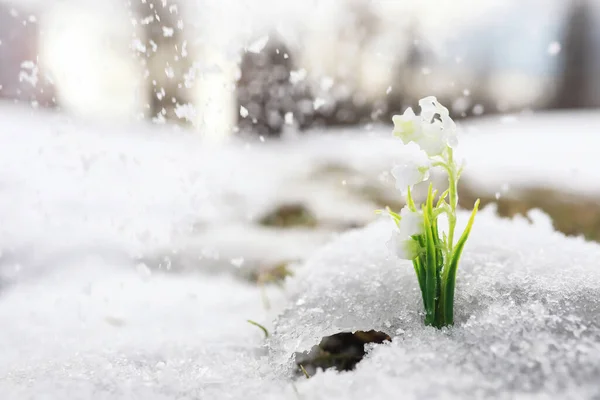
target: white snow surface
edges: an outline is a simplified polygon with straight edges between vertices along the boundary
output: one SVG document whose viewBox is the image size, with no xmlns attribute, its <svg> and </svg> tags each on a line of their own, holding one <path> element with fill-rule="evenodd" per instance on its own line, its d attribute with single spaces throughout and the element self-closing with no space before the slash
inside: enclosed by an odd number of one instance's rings
<svg viewBox="0 0 600 400">
<path fill-rule="evenodd" d="M 259 330 L 246 322 L 247 317 L 264 321 L 265 315 L 257 289 L 223 277 L 202 277 L 151 275 L 139 273 L 127 265 L 84 259 L 67 266 L 63 263 L 53 263 L 55 271 L 44 279 L 8 288 L 0 294 L 0 392 L 2 399 L 12 400 L 39 399 L 158 399 L 239 398 L 241 391 L 252 387 L 252 381 L 260 379 L 263 336 Z"/>
<path fill-rule="evenodd" d="M 597 149 L 600 148 L 600 133 L 597 128 L 600 124 L 600 112 L 594 111 L 545 112 L 537 114 L 506 116 L 502 117 L 494 116 L 482 118 L 464 124 L 463 135 L 459 137 L 458 156 L 464 158 L 466 165 L 463 178 L 478 190 L 504 194 L 508 190 L 516 192 L 523 188 L 549 188 L 568 193 L 591 196 L 600 194 L 600 166 Z"/>
<path fill-rule="evenodd" d="M 318 252 L 288 285 L 288 298 L 277 301 L 287 307 L 276 320 L 273 336 L 265 349 L 260 332 L 244 322 L 245 317 L 269 318 L 261 308 L 257 289 L 220 277 L 140 274 L 122 267 L 87 259 L 72 265 L 56 264 L 56 272 L 40 280 L 8 288 L 0 298 L 1 345 L 0 391 L 6 399 L 195 399 L 298 399 L 291 385 L 291 355 L 317 344 L 321 337 L 343 330 L 380 329 L 394 337 L 391 345 L 376 346 L 352 373 L 319 372 L 309 380 L 299 379 L 294 384 L 302 399 L 391 399 L 402 393 L 404 398 L 544 398 L 591 399 L 600 394 L 596 379 L 600 369 L 600 271 L 597 267 L 600 246 L 553 232 L 546 217 L 533 213 L 534 227 L 524 220 L 499 220 L 490 209 L 480 214 L 460 267 L 456 304 L 457 326 L 449 331 L 439 331 L 422 325 L 420 297 L 412 270 L 407 263 L 389 258 L 384 245 L 391 231 L 383 221 L 347 234 Z"/>
<path fill-rule="evenodd" d="M 424 326 L 421 297 L 412 264 L 389 255 L 385 245 L 391 234 L 391 222 L 381 221 L 347 234 L 318 252 L 287 286 L 292 298 L 289 306 L 276 320 L 270 355 L 275 365 L 291 366 L 290 355 L 295 352 L 308 350 L 325 336 L 344 331 L 375 329 L 389 333 L 393 343 L 378 346 L 351 372 L 341 374 L 327 370 L 298 385 L 301 395 L 311 399 L 393 399 L 401 393 L 404 399 L 529 398 L 593 399 L 600 395 L 597 377 L 600 372 L 600 272 L 598 265 L 600 246 L 554 232 L 549 219 L 540 211 L 532 211 L 533 226 L 524 218 L 512 220 L 499 220 L 493 207 L 480 212 L 460 263 L 455 304 L 455 328 L 442 330 Z M 463 224 L 468 216 L 465 212 L 461 216 Z"/>
<path fill-rule="evenodd" d="M 444 333 L 423 326 L 415 275 L 406 263 L 389 258 L 385 247 L 390 231 L 382 221 L 341 236 L 297 269 L 297 276 L 288 282 L 286 292 L 268 289 L 273 310 L 264 310 L 259 289 L 228 274 L 206 274 L 216 263 L 229 273 L 245 263 L 304 258 L 337 235 L 339 226 L 372 221 L 374 204 L 344 189 L 357 182 L 344 182 L 318 171 L 336 166 L 354 171 L 359 187 L 363 179 L 393 185 L 381 172 L 389 169 L 394 159 L 410 155 L 385 130 L 363 135 L 335 133 L 278 142 L 212 145 L 192 134 L 148 127 L 93 126 L 67 118 L 3 106 L 0 118 L 0 399 L 298 399 L 371 399 L 432 397 L 463 398 L 488 396 L 530 398 L 593 398 L 600 395 L 595 377 L 600 373 L 599 245 L 554 233 L 546 217 L 533 213 L 533 227 L 524 220 L 498 220 L 491 209 L 480 213 L 460 267 L 456 301 L 457 327 Z M 353 372 L 339 374 L 330 371 L 290 384 L 292 353 L 309 349 L 325 335 L 355 329 L 382 329 L 395 338 L 391 345 L 378 346 Z M 257 226 L 254 221 L 275 205 L 291 201 L 304 202 L 326 223 L 315 232 L 304 229 L 278 230 Z M 492 170 L 494 151 L 485 161 L 490 181 L 516 176 Z M 260 330 L 245 321 L 251 318 L 275 330 L 272 338 L 265 343 Z M 461 143 L 469 160 L 479 135 L 469 132 Z M 565 184 L 568 175 L 549 174 L 547 185 Z M 498 133 L 480 144 L 491 149 L 505 139 Z M 552 159 L 541 156 L 535 170 L 540 177 Z M 162 270 L 178 270 L 178 261 L 193 267 L 178 273 L 156 271 L 155 259 Z M 592 131 L 580 117 L 573 135 Z M 539 125 L 523 125 L 534 142 Z M 570 164 L 586 159 L 568 155 Z M 564 151 L 577 146 L 566 140 Z"/>
<path fill-rule="evenodd" d="M 0 240 L 3 255 L 0 264 L 15 264 L 7 268 L 0 267 L 0 276 L 8 276 L 14 268 L 22 278 L 33 268 L 37 274 L 47 266 L 52 258 L 76 257 L 93 254 L 120 259 L 150 259 L 188 252 L 197 262 L 198 258 L 227 260 L 242 257 L 260 263 L 294 259 L 313 250 L 326 241 L 341 227 L 350 223 L 362 224 L 374 219 L 375 203 L 348 195 L 342 180 L 332 183 L 330 177 L 314 178 L 320 168 L 341 166 L 359 172 L 361 177 L 377 183 L 379 174 L 403 151 L 397 142 L 395 147 L 383 147 L 376 138 L 371 146 L 365 146 L 365 137 L 350 135 L 327 135 L 285 142 L 211 144 L 192 134 L 137 126 L 116 128 L 111 126 L 91 126 L 82 122 L 72 122 L 66 117 L 30 113 L 19 108 L 5 107 L 0 120 Z M 277 205 L 290 202 L 306 204 L 323 224 L 316 232 L 288 230 L 283 237 L 279 231 L 258 226 L 254 222 Z"/>
</svg>

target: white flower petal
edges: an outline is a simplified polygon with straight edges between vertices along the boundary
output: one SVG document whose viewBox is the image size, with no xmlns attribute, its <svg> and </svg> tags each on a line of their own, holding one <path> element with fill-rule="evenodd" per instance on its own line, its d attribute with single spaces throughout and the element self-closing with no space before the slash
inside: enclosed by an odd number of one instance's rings
<svg viewBox="0 0 600 400">
<path fill-rule="evenodd" d="M 414 141 L 420 134 L 421 130 L 421 123 L 419 117 L 416 116 L 413 110 L 409 107 L 402 115 L 396 115 L 392 117 L 393 122 L 394 126 L 393 134 L 401 139 L 404 144 L 408 144 L 410 141 Z"/>
<path fill-rule="evenodd" d="M 438 103 L 436 97 L 432 96 L 428 96 L 419 100 L 419 106 L 421 109 L 421 119 L 427 123 L 431 122 L 435 115 L 439 113 Z"/>
<path fill-rule="evenodd" d="M 420 249 L 418 242 L 411 238 L 403 238 L 397 230 L 393 230 L 391 239 L 387 242 L 387 246 L 390 252 L 398 257 L 398 258 L 406 260 L 412 260 L 418 256 Z"/>
<path fill-rule="evenodd" d="M 401 209 L 400 215 L 401 219 L 399 227 L 399 233 L 403 238 L 407 238 L 411 236 L 416 235 L 423 233 L 424 229 L 424 222 L 422 213 L 418 211 L 415 212 L 410 210 L 407 205 Z"/>
<path fill-rule="evenodd" d="M 455 131 L 456 129 L 456 125 L 455 123 L 449 115 L 442 115 L 441 118 L 442 123 L 445 131 Z"/>
<path fill-rule="evenodd" d="M 424 125 L 423 128 L 423 133 L 417 141 L 417 144 L 431 157 L 441 154 L 446 147 L 447 143 L 444 130 L 442 125 L 440 121 L 434 121 L 433 123 Z"/>
<path fill-rule="evenodd" d="M 407 189 L 407 188 L 423 181 L 429 178 L 429 165 L 426 163 L 419 163 L 409 160 L 401 164 L 397 164 L 392 168 L 391 173 L 396 181 L 396 189 L 403 191 Z"/>
<path fill-rule="evenodd" d="M 454 147 L 457 145 L 456 130 L 456 124 L 450 117 L 449 110 L 438 102 L 435 96 L 429 96 L 419 100 L 419 105 L 421 109 L 421 116 L 416 116 L 412 108 L 408 108 L 402 115 L 397 115 L 393 117 L 394 127 L 393 134 L 401 139 L 404 144 L 414 142 L 431 157 L 441 155 L 446 146 Z"/>
<path fill-rule="evenodd" d="M 456 134 L 454 133 L 455 134 L 448 135 L 446 139 L 446 141 L 449 147 L 454 148 L 456 148 L 458 144 L 458 140 Z"/>
</svg>

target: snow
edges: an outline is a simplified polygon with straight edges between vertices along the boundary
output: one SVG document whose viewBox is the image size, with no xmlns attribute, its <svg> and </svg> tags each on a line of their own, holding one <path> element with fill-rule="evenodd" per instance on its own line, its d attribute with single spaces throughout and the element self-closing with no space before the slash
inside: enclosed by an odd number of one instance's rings
<svg viewBox="0 0 600 400">
<path fill-rule="evenodd" d="M 547 50 L 549 55 L 554 56 L 558 54 L 561 50 L 561 44 L 555 40 L 548 45 L 548 50 Z"/>
<path fill-rule="evenodd" d="M 264 48 L 269 40 L 269 37 L 270 36 L 266 35 L 259 38 L 252 43 L 247 47 L 247 51 L 251 53 L 255 53 L 257 54 L 261 52 Z"/>
<path fill-rule="evenodd" d="M 532 212 L 533 226 L 524 219 L 499 220 L 492 208 L 480 212 L 462 259 L 457 283 L 456 324 L 454 329 L 441 331 L 423 325 L 422 301 L 410 262 L 391 258 L 384 245 L 391 235 L 390 221 L 381 221 L 347 234 L 314 255 L 287 286 L 292 301 L 276 321 L 270 356 L 275 365 L 291 367 L 290 355 L 297 351 L 308 350 L 324 336 L 343 331 L 376 329 L 387 333 L 394 338 L 391 344 L 378 346 L 350 373 L 319 372 L 308 381 L 297 384 L 300 395 L 313 399 L 338 398 L 342 399 L 391 398 L 401 392 L 404 398 L 594 398 L 600 395 L 597 379 L 600 368 L 600 306 L 597 301 L 600 290 L 600 271 L 597 267 L 600 246 L 578 239 L 566 238 L 552 230 L 550 220 L 540 212 Z M 461 216 L 464 223 L 468 215 L 464 212 Z"/>
<path fill-rule="evenodd" d="M 487 117 L 464 124 L 463 136 L 459 137 L 458 156 L 464 158 L 466 162 L 464 180 L 472 186 L 484 192 L 495 193 L 507 184 L 516 191 L 523 188 L 549 188 L 568 193 L 587 195 L 598 195 L 600 188 L 596 183 L 600 181 L 600 172 L 596 150 L 600 145 L 600 139 L 596 127 L 600 121 L 600 114 L 596 111 L 571 111 L 498 117 Z"/>
<path fill-rule="evenodd" d="M 0 277 L 6 281 L 24 279 L 31 274 L 36 275 L 47 268 L 48 260 L 99 254 L 117 259 L 151 261 L 169 257 L 200 269 L 203 265 L 211 270 L 216 264 L 230 266 L 229 259 L 243 257 L 247 264 L 261 265 L 302 259 L 348 225 L 362 225 L 374 219 L 376 204 L 349 191 L 349 187 L 380 183 L 379 176 L 402 151 L 392 147 L 380 148 L 375 138 L 372 148 L 364 145 L 365 137 L 333 134 L 283 142 L 214 144 L 188 133 L 133 125 L 128 127 L 100 126 L 71 120 L 65 116 L 36 113 L 5 105 L 0 120 L 0 219 L 0 249 L 4 255 L 0 260 Z M 256 221 L 280 204 L 305 204 L 321 222 L 315 230 L 292 229 L 280 230 L 258 226 Z M 329 168 L 349 169 L 342 179 L 355 179 L 346 185 L 333 173 L 321 172 Z"/>
<path fill-rule="evenodd" d="M 413 270 L 404 262 L 389 258 L 385 245 L 392 230 L 381 221 L 338 237 L 340 230 L 373 222 L 376 205 L 358 192 L 371 184 L 394 193 L 392 176 L 381 174 L 410 152 L 389 135 L 391 128 L 375 128 L 371 131 L 319 133 L 281 141 L 212 143 L 196 135 L 165 127 L 97 125 L 4 105 L 0 117 L 0 363 L 0 392 L 6 399 L 132 399 L 213 398 L 288 399 L 307 398 L 392 398 L 400 391 L 407 398 L 433 397 L 442 390 L 451 397 L 591 398 L 600 394 L 594 379 L 600 372 L 600 310 L 596 299 L 600 291 L 599 246 L 555 233 L 547 217 L 533 212 L 534 226 L 522 219 L 500 220 L 487 208 L 478 217 L 460 267 L 457 291 L 457 328 L 442 333 L 422 326 L 421 307 Z M 591 157 L 593 114 L 516 118 L 511 125 L 489 120 L 467 124 L 458 149 L 469 161 L 464 177 L 494 191 L 496 185 L 543 184 L 575 191 L 592 190 L 557 166 L 553 155 L 595 180 Z M 292 352 L 308 350 L 324 336 L 344 329 L 380 329 L 395 337 L 392 344 L 376 347 L 354 372 L 339 374 L 330 371 L 290 383 Z M 273 309 L 264 310 L 261 289 L 240 278 L 246 269 L 309 258 L 309 262 L 292 266 L 296 276 L 286 283 L 286 290 L 266 289 Z M 316 229 L 280 229 L 258 225 L 256 221 L 279 204 L 304 203 L 320 221 Z M 543 138 L 550 144 L 534 163 L 525 147 L 540 144 Z M 245 321 L 249 318 L 265 325 L 274 335 L 265 343 L 260 330 Z M 567 129 L 571 140 L 560 140 L 559 134 Z M 512 158 L 501 157 L 504 148 Z M 488 150 L 480 157 L 476 148 Z"/>
<path fill-rule="evenodd" d="M 224 259 L 243 257 L 249 262 L 268 263 L 303 258 L 346 226 L 366 224 L 376 218 L 372 211 L 379 206 L 360 192 L 372 186 L 388 199 L 399 198 L 389 171 L 392 165 L 413 154 L 390 135 L 391 127 L 378 127 L 360 134 L 351 130 L 309 134 L 301 138 L 243 144 L 235 140 L 222 145 L 211 144 L 194 135 L 133 125 L 128 127 L 98 126 L 72 121 L 65 117 L 31 113 L 18 108 L 3 106 L 0 134 L 0 238 L 4 255 L 0 262 L 5 265 L 7 259 L 18 257 L 22 275 L 35 264 L 44 265 L 48 257 L 78 248 L 79 254 L 100 253 L 139 259 L 154 258 L 188 250 L 192 259 L 198 259 L 201 248 L 210 248 Z M 599 139 L 594 129 L 600 114 L 592 112 L 487 118 L 463 124 L 457 156 L 467 162 L 462 180 L 481 195 L 543 187 L 576 194 L 598 195 L 598 171 L 595 150 Z M 318 229 L 308 232 L 301 229 L 279 231 L 258 226 L 256 221 L 279 204 L 305 204 L 320 221 Z M 0 268 L 0 275 L 7 275 L 6 268 Z M 252 232 L 250 242 L 246 232 Z"/>
<path fill-rule="evenodd" d="M 227 398 L 226 393 L 238 385 L 231 378 L 232 374 L 250 379 L 258 373 L 256 366 L 261 356 L 262 332 L 247 323 L 246 318 L 262 320 L 265 313 L 257 289 L 228 279 L 184 276 L 140 276 L 125 265 L 117 266 L 97 260 L 82 261 L 68 267 L 62 263 L 55 263 L 56 273 L 42 280 L 22 285 L 16 290 L 7 290 L 0 298 L 1 344 L 2 358 L 0 362 L 0 393 L 7 399 L 151 399 L 196 398 L 204 396 L 211 398 Z"/>
</svg>

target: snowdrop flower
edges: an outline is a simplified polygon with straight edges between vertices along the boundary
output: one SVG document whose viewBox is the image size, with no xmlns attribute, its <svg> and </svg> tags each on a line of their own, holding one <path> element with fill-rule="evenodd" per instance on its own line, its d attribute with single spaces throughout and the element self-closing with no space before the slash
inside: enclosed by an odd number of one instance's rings
<svg viewBox="0 0 600 400">
<path fill-rule="evenodd" d="M 434 156 L 441 155 L 447 145 L 447 141 L 445 139 L 445 134 L 440 121 L 436 121 L 424 124 L 422 128 L 422 134 L 416 142 L 422 150 L 426 152 L 428 156 L 432 157 Z"/>
<path fill-rule="evenodd" d="M 443 124 L 443 128 L 450 131 L 456 129 L 456 126 L 452 119 L 450 118 L 448 109 L 442 105 L 437 100 L 435 96 L 429 96 L 424 98 L 419 101 L 419 105 L 422 111 L 420 116 L 427 122 L 431 122 L 436 115 L 439 115 L 440 119 Z"/>
<path fill-rule="evenodd" d="M 388 209 L 388 215 L 393 223 L 393 234 L 387 244 L 388 248 L 399 258 L 412 261 L 422 295 L 425 312 L 425 324 L 437 327 L 450 326 L 454 324 L 454 294 L 456 283 L 456 270 L 465 242 L 470 234 L 479 205 L 479 199 L 475 203 L 470 218 L 461 236 L 456 240 L 455 235 L 458 201 L 458 182 L 461 170 L 455 161 L 453 153 L 456 145 L 456 126 L 447 108 L 441 105 L 433 95 L 419 100 L 421 112 L 418 117 L 410 107 L 401 115 L 393 116 L 394 129 L 393 133 L 406 145 L 413 141 L 420 149 L 419 154 L 423 159 L 410 159 L 394 165 L 391 172 L 396 180 L 396 187 L 405 193 L 407 205 L 398 214 Z M 412 197 L 412 186 L 429 178 L 429 169 L 434 166 L 441 167 L 448 175 L 448 188 L 438 198 L 438 193 L 430 182 L 426 202 L 417 205 Z M 442 215 L 448 220 L 448 226 L 443 237 L 439 237 L 438 218 Z"/>
<path fill-rule="evenodd" d="M 410 107 L 401 115 L 396 115 L 392 118 L 394 126 L 393 134 L 401 139 L 404 144 L 407 144 L 412 141 L 416 141 L 420 137 L 421 133 L 421 121 L 419 117 L 415 115 L 414 111 Z"/>
<path fill-rule="evenodd" d="M 423 215 L 419 212 L 414 212 L 405 206 L 400 213 L 401 220 L 399 221 L 397 229 L 394 229 L 392 236 L 387 245 L 389 250 L 394 254 L 401 259 L 412 260 L 418 255 L 421 250 L 418 241 L 411 236 L 422 234 L 424 229 Z"/>
<path fill-rule="evenodd" d="M 436 125 L 435 131 L 439 131 L 439 136 L 444 142 L 452 147 L 456 145 L 456 125 L 450 116 L 448 109 L 438 102 L 435 96 L 429 96 L 419 100 L 419 105 L 421 109 L 421 118 L 425 124 Z M 437 116 L 439 116 L 439 120 L 433 119 Z"/>
<path fill-rule="evenodd" d="M 397 115 L 393 117 L 394 127 L 393 134 L 401 139 L 404 144 L 413 142 L 420 146 L 430 157 L 441 155 L 447 145 L 452 147 L 456 145 L 456 126 L 454 122 L 450 117 L 448 109 L 440 104 L 434 96 L 429 96 L 419 100 L 419 105 L 421 109 L 421 116 L 416 116 L 412 108 L 408 108 L 402 115 Z"/>
<path fill-rule="evenodd" d="M 396 181 L 396 188 L 401 191 L 405 191 L 409 186 L 411 187 L 416 184 L 424 181 L 429 178 L 429 164 L 427 159 L 423 162 L 418 162 L 415 160 L 406 160 L 401 164 L 397 164 L 392 168 L 391 173 Z"/>
<path fill-rule="evenodd" d="M 390 252 L 396 255 L 399 259 L 408 260 L 412 260 L 417 257 L 421 249 L 418 242 L 414 239 L 410 237 L 406 238 L 402 237 L 398 230 L 393 231 L 391 239 L 388 241 L 387 245 Z"/>
<path fill-rule="evenodd" d="M 422 234 L 424 229 L 424 223 L 423 216 L 422 212 L 418 211 L 412 211 L 406 206 L 404 206 L 400 213 L 401 220 L 399 226 L 399 232 L 401 236 L 408 237 L 416 235 Z"/>
</svg>

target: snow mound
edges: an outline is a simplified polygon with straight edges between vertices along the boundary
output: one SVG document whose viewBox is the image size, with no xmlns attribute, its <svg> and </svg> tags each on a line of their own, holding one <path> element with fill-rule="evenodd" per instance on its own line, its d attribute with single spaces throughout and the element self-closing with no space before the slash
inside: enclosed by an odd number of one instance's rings
<svg viewBox="0 0 600 400">
<path fill-rule="evenodd" d="M 244 285 L 225 276 L 217 277 L 153 274 L 146 270 L 137 271 L 126 265 L 116 265 L 98 258 L 88 258 L 68 265 L 64 264 L 38 281 L 25 282 L 0 292 L 0 391 L 2 399 L 144 399 L 151 400 L 212 398 L 217 399 L 234 398 L 260 380 L 265 364 L 260 361 L 265 357 L 263 333 L 245 321 L 249 318 L 262 321 L 267 320 L 258 288 Z"/>
<path fill-rule="evenodd" d="M 554 232 L 549 219 L 539 211 L 530 213 L 531 225 L 526 219 L 500 220 L 492 208 L 485 208 L 478 216 L 459 269 L 455 305 L 456 323 L 454 328 L 440 331 L 423 325 L 421 297 L 412 267 L 409 262 L 390 258 L 385 245 L 392 231 L 388 222 L 379 221 L 364 229 L 348 233 L 316 254 L 289 284 L 292 302 L 276 321 L 275 333 L 270 343 L 272 360 L 276 365 L 292 367 L 291 355 L 295 352 L 308 350 L 324 336 L 343 331 L 380 329 L 394 338 L 391 344 L 378 346 L 352 372 L 339 374 L 328 369 L 297 385 L 302 395 L 312 399 L 339 398 L 347 399 L 392 398 L 401 392 L 405 398 L 516 398 L 597 398 L 600 394 L 597 378 L 600 373 L 600 270 L 600 246 Z"/>
</svg>

